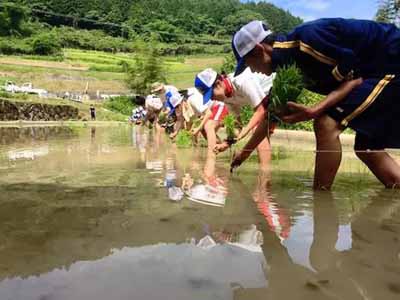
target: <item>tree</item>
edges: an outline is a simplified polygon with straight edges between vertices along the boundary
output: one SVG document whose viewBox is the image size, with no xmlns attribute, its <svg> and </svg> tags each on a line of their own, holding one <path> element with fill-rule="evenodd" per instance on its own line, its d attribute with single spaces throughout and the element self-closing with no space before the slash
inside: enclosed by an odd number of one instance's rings
<svg viewBox="0 0 400 300">
<path fill-rule="evenodd" d="M 62 50 L 61 45 L 54 33 L 43 33 L 38 35 L 37 35 L 33 41 L 32 46 L 33 51 L 35 54 L 42 55 L 60 55 Z"/>
<path fill-rule="evenodd" d="M 86 25 L 78 20 L 83 17 L 96 21 L 120 24 L 130 24 L 137 33 L 146 33 L 146 26 L 161 20 L 176 27 L 185 34 L 197 33 L 214 35 L 217 31 L 220 35 L 225 24 L 223 20 L 227 21 L 229 35 L 238 26 L 255 18 L 267 21 L 275 30 L 286 32 L 302 22 L 299 18 L 293 17 L 290 13 L 278 8 L 272 4 L 262 1 L 246 2 L 238 0 L 149 0 L 143 1 L 131 0 L 14 0 L 15 3 L 23 4 L 32 9 L 69 16 L 77 18 L 78 27 Z M 55 25 L 67 25 L 64 20 L 64 24 L 52 24 Z M 61 22 L 62 18 L 57 19 Z"/>
<path fill-rule="evenodd" d="M 395 25 L 400 26 L 400 0 L 381 0 L 379 6 L 378 10 L 375 17 L 375 20 L 379 22 L 390 23 L 397 24 Z"/>
<path fill-rule="evenodd" d="M 158 81 L 162 82 L 166 82 L 166 68 L 165 63 L 160 54 L 158 49 L 154 45 L 154 41 L 150 41 L 152 42 L 146 44 L 141 42 L 137 47 L 141 50 L 136 55 L 134 60 L 134 64 L 130 65 L 125 62 L 123 66 L 127 75 L 126 82 L 130 89 L 137 94 L 144 95 L 149 93 L 151 84 Z"/>
<path fill-rule="evenodd" d="M 23 25 L 25 21 L 27 16 L 27 12 L 26 8 L 17 4 L 9 2 L 5 2 L 0 4 L 0 35 L 6 36 L 13 35 L 21 35 L 24 30 Z"/>
<path fill-rule="evenodd" d="M 226 17 L 222 20 L 222 25 L 225 29 L 227 33 L 227 34 L 231 35 L 232 34 L 242 26 L 253 20 L 263 20 L 263 16 L 259 13 L 255 12 L 251 10 L 239 10 L 237 13 L 230 15 Z"/>
<path fill-rule="evenodd" d="M 234 72 L 237 64 L 237 62 L 235 57 L 232 53 L 228 55 L 224 58 L 224 61 L 222 65 L 220 70 L 221 72 L 230 73 Z"/>
</svg>

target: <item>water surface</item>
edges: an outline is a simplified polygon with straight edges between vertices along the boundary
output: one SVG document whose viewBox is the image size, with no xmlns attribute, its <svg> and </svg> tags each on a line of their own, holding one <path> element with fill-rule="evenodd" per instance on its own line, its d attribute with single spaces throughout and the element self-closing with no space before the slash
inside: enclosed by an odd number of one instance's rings
<svg viewBox="0 0 400 300">
<path fill-rule="evenodd" d="M 0 300 L 145 299 L 400 299 L 400 201 L 397 191 L 384 190 L 350 152 L 346 152 L 340 173 L 332 192 L 313 192 L 311 188 L 314 154 L 313 145 L 281 140 L 274 141 L 274 158 L 269 169 L 260 169 L 255 159 L 233 175 L 229 174 L 229 152 L 215 161 L 206 157 L 205 148 L 178 149 L 160 134 L 137 128 L 121 126 L 106 128 L 70 128 L 64 127 L 0 128 Z"/>
</svg>

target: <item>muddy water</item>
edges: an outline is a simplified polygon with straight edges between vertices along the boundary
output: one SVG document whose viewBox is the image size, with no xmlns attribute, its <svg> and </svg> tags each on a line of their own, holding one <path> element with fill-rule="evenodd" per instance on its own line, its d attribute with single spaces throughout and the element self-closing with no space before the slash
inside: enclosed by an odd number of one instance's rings
<svg viewBox="0 0 400 300">
<path fill-rule="evenodd" d="M 103 299 L 306 299 L 400 299 L 400 200 L 397 192 L 384 190 L 351 154 L 345 155 L 339 176 L 332 192 L 312 193 L 313 146 L 276 140 L 271 168 L 260 170 L 256 161 L 247 164 L 233 175 L 228 174 L 229 154 L 218 158 L 217 163 L 207 158 L 203 148 L 180 150 L 165 140 L 163 135 L 128 127 L 73 129 L 56 127 L 46 128 L 0 129 L 0 300 Z"/>
</svg>

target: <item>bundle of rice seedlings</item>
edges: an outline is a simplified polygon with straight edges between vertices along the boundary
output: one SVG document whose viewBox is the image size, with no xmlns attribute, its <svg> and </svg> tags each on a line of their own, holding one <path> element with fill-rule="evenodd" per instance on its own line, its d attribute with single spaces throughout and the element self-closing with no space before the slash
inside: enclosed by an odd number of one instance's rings
<svg viewBox="0 0 400 300">
<path fill-rule="evenodd" d="M 168 114 L 164 112 L 160 112 L 158 118 L 158 120 L 159 124 L 163 124 L 167 122 L 168 115 L 166 115 Z"/>
<path fill-rule="evenodd" d="M 232 114 L 228 114 L 224 119 L 224 121 L 223 121 L 226 132 L 227 137 L 227 141 L 233 142 L 234 141 L 236 137 L 235 132 L 236 117 Z"/>
<path fill-rule="evenodd" d="M 272 89 L 271 93 L 269 109 L 272 114 L 279 115 L 283 115 L 287 113 L 287 102 L 291 101 L 296 102 L 302 101 L 298 98 L 304 87 L 303 76 L 300 69 L 294 64 L 293 65 L 285 66 L 278 69 L 274 80 Z"/>
<path fill-rule="evenodd" d="M 196 118 L 196 120 L 195 118 L 192 124 L 192 127 L 195 128 L 199 127 L 201 123 L 201 119 L 200 118 Z"/>
<path fill-rule="evenodd" d="M 193 143 L 192 136 L 190 132 L 186 130 L 180 130 L 176 137 L 176 144 L 178 148 L 188 148 L 192 147 Z"/>
</svg>

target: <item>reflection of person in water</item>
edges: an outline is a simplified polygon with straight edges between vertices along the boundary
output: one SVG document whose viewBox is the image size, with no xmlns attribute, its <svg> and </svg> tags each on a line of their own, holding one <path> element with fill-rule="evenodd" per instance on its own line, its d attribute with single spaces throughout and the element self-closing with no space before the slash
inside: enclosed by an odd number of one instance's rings
<svg viewBox="0 0 400 300">
<path fill-rule="evenodd" d="M 91 127 L 91 139 L 95 139 L 96 131 L 96 127 Z"/>
<path fill-rule="evenodd" d="M 216 154 L 212 151 L 207 151 L 207 157 L 203 171 L 203 175 L 204 183 L 195 185 L 191 187 L 189 191 L 187 192 L 189 200 L 209 205 L 218 206 L 223 207 L 225 203 L 227 192 L 225 181 L 221 178 L 216 175 Z"/>
<path fill-rule="evenodd" d="M 340 239 L 339 228 L 339 219 L 334 206 L 336 202 L 331 193 L 318 194 L 318 201 L 314 201 L 314 239 L 311 252 L 311 259 L 313 266 L 318 273 L 318 277 L 326 282 L 329 281 L 329 287 L 335 288 L 335 294 L 341 298 L 354 299 L 394 299 L 398 296 L 400 288 L 399 279 L 399 257 L 398 234 L 400 227 L 394 220 L 398 220 L 400 213 L 400 202 L 392 202 L 393 196 L 392 191 L 383 191 L 373 197 L 369 205 L 361 212 L 356 215 L 351 225 L 351 233 L 350 240 L 352 244 L 349 250 L 341 254 L 336 248 Z"/>
<path fill-rule="evenodd" d="M 281 241 L 285 240 L 289 236 L 291 224 L 290 221 L 290 217 L 286 209 L 277 203 L 272 197 L 270 192 L 271 176 L 270 171 L 260 168 L 257 185 L 255 190 L 252 195 L 255 202 L 257 206 L 257 209 L 266 220 L 271 231 L 275 232 Z"/>
</svg>

